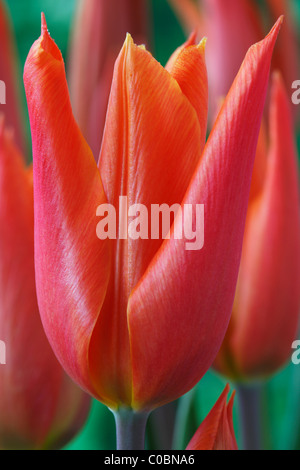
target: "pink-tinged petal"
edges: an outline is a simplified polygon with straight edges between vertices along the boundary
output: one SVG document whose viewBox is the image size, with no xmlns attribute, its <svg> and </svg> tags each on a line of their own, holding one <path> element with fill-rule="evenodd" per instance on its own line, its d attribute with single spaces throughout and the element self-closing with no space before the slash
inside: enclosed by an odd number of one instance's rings
<svg viewBox="0 0 300 470">
<path fill-rule="evenodd" d="M 299 207 L 299 189 L 297 159 L 289 98 L 286 93 L 280 74 L 275 74 L 273 82 L 270 113 L 270 147 L 263 190 L 259 198 L 249 207 L 238 286 L 230 334 L 227 341 L 228 354 L 232 357 L 237 373 L 243 377 L 255 377 L 272 373 L 284 364 L 290 355 L 292 342 L 296 338 L 299 321 L 300 297 L 299 291 L 300 279 L 300 230 Z"/>
<path fill-rule="evenodd" d="M 165 241 L 141 280 L 133 291 L 129 300 L 128 311 L 133 377 L 133 406 L 137 408 L 151 408 L 172 400 L 186 392 L 196 384 L 211 365 L 220 347 L 228 325 L 234 297 L 240 259 L 253 165 L 269 76 L 270 63 L 274 46 L 282 22 L 280 18 L 269 35 L 262 41 L 251 48 L 227 97 L 205 148 L 204 152 L 182 204 L 193 204 L 193 227 L 195 227 L 195 204 L 205 204 L 205 235 L 204 247 L 199 251 L 186 250 L 186 239 L 177 240 L 173 237 Z M 181 222 L 179 217 L 175 220 L 174 231 L 178 229 Z"/>
<path fill-rule="evenodd" d="M 220 397 L 210 412 L 201 424 L 185 450 L 238 450 L 233 425 L 233 411 L 234 393 L 233 393 L 227 405 L 227 399 L 230 389 L 229 385 L 227 385 Z"/>
<path fill-rule="evenodd" d="M 35 286 L 34 261 L 33 200 L 32 169 L 24 167 L 24 159 L 17 149 L 10 132 L 5 130 L 2 121 L 0 131 L 0 337 L 6 346 L 6 364 L 0 366 L 0 449 L 42 448 L 57 444 L 58 439 L 63 445 L 77 432 L 86 417 L 88 409 L 87 396 L 66 377 L 51 348 L 43 330 L 38 309 Z M 59 405 L 60 395 L 69 397 L 63 409 Z M 60 415 L 60 424 L 55 417 L 58 411 Z"/>
<path fill-rule="evenodd" d="M 3 89 L 1 84 L 1 93 L 0 106 L 1 112 L 5 113 L 6 123 L 13 129 L 15 136 L 15 140 L 20 150 L 25 151 L 25 143 L 24 134 L 22 126 L 22 117 L 23 119 L 21 104 L 21 84 L 17 78 L 19 74 L 15 41 L 13 35 L 11 21 L 6 7 L 2 0 L 0 2 L 0 80 L 4 82 L 5 86 L 5 91 L 4 95 L 5 99 L 5 103 L 2 103 Z"/>
<path fill-rule="evenodd" d="M 129 34 L 118 58 L 115 68 L 99 165 L 101 175 L 108 202 L 114 206 L 118 215 L 120 209 L 119 196 L 127 196 L 128 208 L 136 204 L 143 204 L 150 214 L 151 204 L 172 204 L 181 202 L 200 157 L 202 149 L 201 145 L 202 133 L 196 110 L 177 82 L 145 49 L 135 45 Z M 98 378 L 99 384 L 108 383 L 110 396 L 115 394 L 117 400 L 130 404 L 132 391 L 131 366 L 131 358 L 127 320 L 127 303 L 131 291 L 144 273 L 152 258 L 162 243 L 161 236 L 157 239 L 124 240 L 118 235 L 113 244 L 113 265 L 108 292 L 91 345 L 91 356 L 94 360 L 94 376 Z M 199 59 L 188 65 L 198 72 L 198 61 L 203 66 L 202 53 L 195 45 L 192 52 Z M 199 85 L 196 79 L 195 86 Z"/>
<path fill-rule="evenodd" d="M 225 97 L 239 69 L 241 63 L 249 47 L 265 35 L 260 22 L 259 13 L 252 1 L 245 0 L 202 0 L 203 15 L 206 20 L 206 28 L 205 33 L 209 39 L 207 45 L 207 61 L 211 108 L 213 117 L 220 98 Z"/>
<path fill-rule="evenodd" d="M 25 65 L 24 79 L 30 118 L 33 149 L 34 199 L 35 221 L 35 261 L 37 292 L 41 316 L 46 333 L 56 355 L 70 376 L 85 389 L 99 398 L 91 379 L 89 368 L 89 342 L 104 300 L 109 276 L 109 250 L 108 241 L 100 241 L 96 235 L 96 211 L 98 206 L 106 201 L 98 169 L 91 151 L 83 137 L 73 117 L 68 92 L 63 61 L 60 51 L 48 34 L 46 24 L 43 17 L 41 36 L 32 47 Z"/>
<path fill-rule="evenodd" d="M 69 60 L 68 80 L 70 84 L 70 94 L 75 117 L 85 138 L 91 147 L 96 160 L 98 160 L 107 107 L 114 64 L 124 40 L 126 33 L 130 31 L 137 43 L 143 43 L 148 40 L 148 21 L 146 0 L 84 0 L 78 3 L 70 47 Z"/>
</svg>

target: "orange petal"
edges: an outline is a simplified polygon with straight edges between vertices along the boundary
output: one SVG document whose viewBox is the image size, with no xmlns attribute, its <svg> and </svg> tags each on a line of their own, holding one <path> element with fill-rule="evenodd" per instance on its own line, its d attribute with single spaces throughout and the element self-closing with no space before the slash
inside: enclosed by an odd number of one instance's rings
<svg viewBox="0 0 300 470">
<path fill-rule="evenodd" d="M 208 87 L 207 74 L 205 60 L 205 52 L 206 38 L 203 39 L 197 47 L 189 46 L 189 41 L 193 41 L 193 36 L 190 39 L 178 54 L 177 58 L 173 58 L 173 63 L 169 64 L 171 74 L 175 79 L 179 85 L 182 91 L 189 100 L 197 113 L 200 125 L 201 135 L 201 152 L 205 146 L 207 126 L 208 104 Z"/>
</svg>

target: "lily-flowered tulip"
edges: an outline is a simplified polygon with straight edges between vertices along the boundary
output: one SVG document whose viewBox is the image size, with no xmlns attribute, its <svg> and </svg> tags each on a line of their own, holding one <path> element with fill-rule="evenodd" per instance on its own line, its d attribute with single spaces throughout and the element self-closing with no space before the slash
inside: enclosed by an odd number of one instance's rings
<svg viewBox="0 0 300 470">
<path fill-rule="evenodd" d="M 70 94 L 74 115 L 84 136 L 92 149 L 94 157 L 98 159 L 110 89 L 114 64 L 127 32 L 130 31 L 139 43 L 144 43 L 148 41 L 149 32 L 147 27 L 149 20 L 148 15 L 147 0 L 79 0 L 77 8 L 70 48 L 68 74 L 68 82 L 70 86 Z"/>
<path fill-rule="evenodd" d="M 25 149 L 25 142 L 22 124 L 22 117 L 20 102 L 20 84 L 17 80 L 18 63 L 17 59 L 16 48 L 11 26 L 11 22 L 5 5 L 2 0 L 0 2 L 0 80 L 5 84 L 5 103 L 0 102 L 1 112 L 5 112 L 6 120 L 7 124 L 13 128 L 15 135 L 15 139 L 17 144 L 23 152 Z"/>
<path fill-rule="evenodd" d="M 227 404 L 227 399 L 230 388 L 228 384 L 210 412 L 201 424 L 185 450 L 238 450 L 233 423 L 233 414 L 234 392 Z"/>
<path fill-rule="evenodd" d="M 227 93 L 240 66 L 242 60 L 248 48 L 262 37 L 266 25 L 272 24 L 280 15 L 284 15 L 285 20 L 275 52 L 272 67 L 280 70 L 284 78 L 287 87 L 290 88 L 293 82 L 299 76 L 300 68 L 297 31 L 293 19 L 291 2 L 287 0 L 266 0 L 262 10 L 254 0 L 200 0 L 196 3 L 192 0 L 168 0 L 178 15 L 181 22 L 188 34 L 196 29 L 200 37 L 205 34 L 209 39 L 207 46 L 207 64 L 210 89 L 211 115 L 213 119 L 216 111 L 219 107 L 220 102 Z"/>
<path fill-rule="evenodd" d="M 0 365 L 0 449 L 37 449 L 57 447 L 67 443 L 80 428 L 86 418 L 89 407 L 89 397 L 76 386 L 66 375 L 53 353 L 43 330 L 37 304 L 34 269 L 34 249 L 32 168 L 26 168 L 23 159 L 13 141 L 12 132 L 5 130 L 2 118 L 0 128 L 0 339 L 5 343 L 6 363 Z"/>
<path fill-rule="evenodd" d="M 39 306 L 45 331 L 60 362 L 75 381 L 93 396 L 111 408 L 129 407 L 137 411 L 147 411 L 177 398 L 195 385 L 211 365 L 219 349 L 229 322 L 238 272 L 253 164 L 268 81 L 272 52 L 281 23 L 281 18 L 266 38 L 250 50 L 229 93 L 206 145 L 207 84 L 203 41 L 198 45 L 184 47 L 175 54 L 166 71 L 144 47 L 136 46 L 129 34 L 116 61 L 101 152 L 98 166 L 73 117 L 61 53 L 49 35 L 43 18 L 41 36 L 32 47 L 25 65 L 24 78 L 32 132 L 35 218 L 35 264 Z M 169 239 L 97 239 L 97 207 L 108 202 L 119 212 L 119 196 L 127 196 L 129 208 L 138 203 L 150 208 L 150 204 L 205 204 L 205 244 L 202 250 L 186 250 L 186 239 L 175 239 L 181 220 L 177 217 Z M 191 221 L 196 225 L 194 210 Z"/>
<path fill-rule="evenodd" d="M 284 365 L 291 355 L 291 344 L 296 339 L 299 322 L 300 300 L 300 239 L 299 194 L 297 158 L 293 134 L 293 125 L 290 107 L 290 101 L 285 90 L 282 78 L 277 73 L 273 80 L 270 110 L 269 146 L 264 130 L 261 134 L 261 144 L 257 155 L 247 218 L 239 277 L 231 322 L 222 347 L 215 365 L 218 370 L 235 379 L 257 379 L 271 374 Z"/>
</svg>

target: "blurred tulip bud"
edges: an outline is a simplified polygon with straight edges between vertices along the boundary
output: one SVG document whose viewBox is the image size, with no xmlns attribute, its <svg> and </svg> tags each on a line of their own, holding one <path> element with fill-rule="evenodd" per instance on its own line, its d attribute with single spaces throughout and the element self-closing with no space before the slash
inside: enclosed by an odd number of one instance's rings
<svg viewBox="0 0 300 470">
<path fill-rule="evenodd" d="M 0 337 L 6 349 L 6 364 L 0 364 L 0 449 L 33 449 L 56 448 L 68 442 L 82 426 L 89 410 L 89 397 L 83 392 L 66 376 L 51 350 L 41 324 L 36 297 L 34 268 L 32 168 L 26 168 L 23 159 L 14 143 L 11 133 L 4 129 L 3 118 L 0 127 Z"/>
<path fill-rule="evenodd" d="M 256 159 L 245 231 L 243 248 L 238 282 L 232 316 L 224 342 L 215 364 L 216 369 L 236 379 L 251 379 L 263 377 L 273 373 L 285 364 L 291 355 L 291 345 L 296 338 L 299 324 L 300 292 L 300 232 L 298 167 L 289 97 L 286 92 L 283 81 L 279 73 L 274 73 L 270 109 L 269 146 L 265 132 L 262 128 Z"/>
<path fill-rule="evenodd" d="M 233 414 L 234 392 L 227 404 L 227 399 L 230 388 L 228 384 L 210 412 L 201 424 L 185 450 L 238 450 L 233 424 Z"/>
</svg>

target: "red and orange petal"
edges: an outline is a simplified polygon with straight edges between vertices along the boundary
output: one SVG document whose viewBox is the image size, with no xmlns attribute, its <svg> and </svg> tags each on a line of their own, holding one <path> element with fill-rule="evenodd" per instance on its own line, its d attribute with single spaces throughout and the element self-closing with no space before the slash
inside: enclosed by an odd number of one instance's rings
<svg viewBox="0 0 300 470">
<path fill-rule="evenodd" d="M 32 47 L 25 65 L 24 80 L 29 112 L 32 135 L 35 214 L 35 262 L 37 291 L 41 316 L 46 333 L 56 355 L 73 379 L 92 394 L 97 394 L 90 377 L 89 364 L 89 342 L 104 300 L 110 271 L 110 254 L 108 241 L 101 241 L 97 238 L 95 228 L 95 218 L 97 206 L 106 201 L 98 169 L 91 151 L 81 134 L 73 116 L 67 86 L 63 61 L 60 51 L 48 34 L 46 24 L 43 17 L 41 36 Z"/>
<path fill-rule="evenodd" d="M 273 48 L 281 25 L 281 18 L 266 38 L 251 48 L 227 97 L 206 146 L 201 160 L 196 170 L 182 204 L 205 204 L 205 242 L 201 251 L 187 251 L 184 240 L 166 240 L 138 284 L 134 289 L 129 300 L 128 314 L 132 359 L 133 381 L 133 406 L 142 409 L 161 405 L 180 396 L 196 384 L 207 370 L 216 356 L 226 332 L 232 308 L 240 259 L 253 164 L 269 76 L 269 71 Z M 179 217 L 174 224 L 181 223 Z"/>
<path fill-rule="evenodd" d="M 201 424 L 185 450 L 238 450 L 238 448 L 235 436 L 233 424 L 233 413 L 234 393 L 233 393 L 227 405 L 227 399 L 230 388 L 228 384 L 210 412 Z"/>
</svg>

